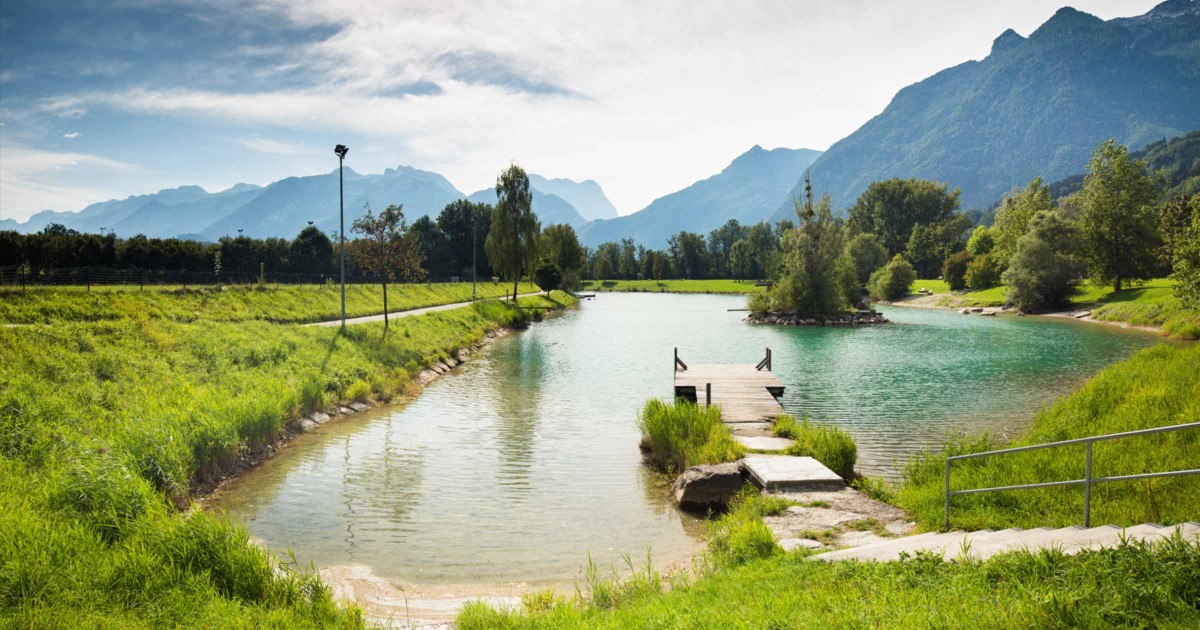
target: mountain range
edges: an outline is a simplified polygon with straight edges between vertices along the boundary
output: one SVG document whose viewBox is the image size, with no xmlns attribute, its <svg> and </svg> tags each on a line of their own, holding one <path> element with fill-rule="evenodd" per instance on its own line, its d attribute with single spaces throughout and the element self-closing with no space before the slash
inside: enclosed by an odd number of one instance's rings
<svg viewBox="0 0 1200 630">
<path fill-rule="evenodd" d="M 1133 148 L 1200 128 L 1200 1 L 1168 0 L 1141 16 L 1106 21 L 1071 8 L 1062 8 L 1026 38 L 1009 29 L 996 38 L 987 58 L 958 65 L 899 91 L 883 112 L 831 147 L 810 169 L 815 192 L 831 194 L 835 207 L 847 208 L 871 182 L 892 177 L 928 178 L 961 188 L 963 207 L 985 208 L 1002 194 L 1039 176 L 1050 182 L 1082 171 L 1095 147 L 1111 137 Z M 791 215 L 791 203 L 782 199 L 775 219 Z"/>
<path fill-rule="evenodd" d="M 1039 176 L 1051 182 L 1082 172 L 1095 146 L 1112 137 L 1136 150 L 1152 142 L 1176 137 L 1200 128 L 1200 0 L 1167 0 L 1142 16 L 1104 20 L 1070 8 L 1062 9 L 1027 37 L 1007 29 L 996 38 L 986 58 L 962 63 L 900 90 L 881 113 L 822 153 L 816 150 L 754 147 L 736 158 L 721 172 L 657 199 L 636 213 L 620 217 L 597 183 L 530 175 L 534 209 L 544 225 L 566 223 L 575 226 L 586 246 L 628 237 L 651 247 L 662 247 L 670 234 L 683 230 L 705 233 L 732 219 L 745 223 L 794 217 L 791 200 L 802 191 L 804 171 L 809 170 L 816 193 L 830 193 L 836 208 L 847 208 L 871 182 L 892 177 L 926 177 L 961 189 L 964 208 L 986 208 L 1006 192 Z M 11 220 L 0 221 L 0 228 L 32 232 L 56 222 L 85 232 L 108 228 L 121 235 L 173 236 L 187 234 L 213 239 L 240 231 L 252 236 L 292 236 L 311 221 L 326 231 L 337 230 L 337 171 L 281 180 L 264 187 L 242 184 L 214 194 L 192 185 L 93 205 L 78 212 L 44 211 L 19 224 Z M 403 203 L 408 220 L 438 212 L 456 198 L 495 203 L 491 188 L 466 196 L 441 175 L 404 166 L 365 176 L 345 169 L 346 225 L 362 213 L 365 204 Z"/>
</svg>

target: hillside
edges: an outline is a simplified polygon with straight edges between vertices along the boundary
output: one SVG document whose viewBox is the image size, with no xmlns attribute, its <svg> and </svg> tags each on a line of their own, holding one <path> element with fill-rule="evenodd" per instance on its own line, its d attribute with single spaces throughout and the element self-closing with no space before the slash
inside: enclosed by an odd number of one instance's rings
<svg viewBox="0 0 1200 630">
<path fill-rule="evenodd" d="M 1200 131 L 1194 131 L 1183 136 L 1158 141 L 1130 154 L 1132 158 L 1145 160 L 1150 170 L 1163 175 L 1168 193 L 1192 195 L 1200 191 Z M 1056 199 L 1075 193 L 1083 187 L 1084 173 L 1079 173 L 1049 184 L 1051 195 Z"/>
<path fill-rule="evenodd" d="M 1064 8 L 1026 38 L 1008 29 L 996 39 L 988 56 L 981 61 L 968 61 L 901 90 L 884 111 L 849 136 L 833 145 L 811 168 L 815 191 L 830 193 L 837 207 L 849 207 L 870 182 L 893 177 L 919 177 L 937 180 L 962 189 L 964 207 L 985 207 L 1004 193 L 1039 176 L 1050 182 L 1082 171 L 1093 148 L 1110 137 L 1137 149 L 1152 141 L 1177 136 L 1200 126 L 1200 2 L 1191 0 L 1169 0 L 1142 16 L 1106 21 L 1070 8 Z M 776 218 L 787 216 L 791 205 L 781 202 Z"/>
<path fill-rule="evenodd" d="M 628 237 L 648 247 L 663 247 L 668 236 L 681 230 L 706 233 L 719 227 L 730 219 L 752 224 L 768 218 L 788 192 L 792 185 L 821 154 L 816 150 L 779 148 L 768 151 L 756 145 L 736 159 L 720 173 L 653 201 L 649 206 L 633 214 L 615 219 L 589 223 L 579 235 L 586 246 Z"/>
</svg>

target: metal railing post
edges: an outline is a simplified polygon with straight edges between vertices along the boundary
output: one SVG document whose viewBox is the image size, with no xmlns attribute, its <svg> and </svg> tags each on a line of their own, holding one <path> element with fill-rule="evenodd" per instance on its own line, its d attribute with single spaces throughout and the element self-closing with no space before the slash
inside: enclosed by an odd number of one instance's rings
<svg viewBox="0 0 1200 630">
<path fill-rule="evenodd" d="M 1084 523 L 1084 528 L 1090 528 L 1090 513 L 1091 491 L 1093 442 L 1088 441 L 1086 445 L 1085 480 L 1084 483 L 1085 492 L 1084 503 L 1085 516 Z"/>
<path fill-rule="evenodd" d="M 949 529 L 949 524 L 950 492 L 950 471 L 951 461 L 948 457 L 945 461 L 944 486 L 944 528 Z"/>
<path fill-rule="evenodd" d="M 711 383 L 706 383 L 705 396 L 706 408 L 711 407 Z"/>
</svg>

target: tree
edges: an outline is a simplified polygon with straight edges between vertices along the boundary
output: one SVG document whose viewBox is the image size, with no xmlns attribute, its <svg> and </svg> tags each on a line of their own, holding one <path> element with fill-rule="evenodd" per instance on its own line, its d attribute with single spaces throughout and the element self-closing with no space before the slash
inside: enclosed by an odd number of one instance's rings
<svg viewBox="0 0 1200 630">
<path fill-rule="evenodd" d="M 447 243 L 445 234 L 440 230 L 436 222 L 429 216 L 421 216 L 408 227 L 408 232 L 413 238 L 430 274 L 435 277 L 442 278 L 458 273 L 457 269 L 448 264 L 449 260 Z"/>
<path fill-rule="evenodd" d="M 916 273 L 910 264 L 900 254 L 896 254 L 886 265 L 873 273 L 868 282 L 868 289 L 873 298 L 880 300 L 894 300 L 899 299 L 907 295 L 912 282 L 916 280 Z"/>
<path fill-rule="evenodd" d="M 548 260 L 543 260 L 539 265 L 535 274 L 535 281 L 542 290 L 548 293 L 561 287 L 563 276 L 561 271 L 555 263 Z"/>
<path fill-rule="evenodd" d="M 951 291 L 958 291 L 964 289 L 966 286 L 965 276 L 967 268 L 972 258 L 971 252 L 966 251 L 962 251 L 951 255 L 945 259 L 942 270 L 942 276 Z"/>
<path fill-rule="evenodd" d="M 968 265 L 964 277 L 966 285 L 973 290 L 982 290 L 997 285 L 1000 281 L 1002 270 L 996 258 L 990 253 L 972 258 Z"/>
<path fill-rule="evenodd" d="M 406 233 L 402 204 L 389 206 L 376 217 L 368 205 L 365 214 L 352 223 L 352 232 L 365 235 L 354 250 L 359 265 L 368 270 L 380 280 L 382 286 L 385 332 L 388 327 L 387 287 L 389 282 L 398 277 L 412 281 L 420 279 L 424 273 L 416 240 L 412 235 Z"/>
<path fill-rule="evenodd" d="M 671 253 L 672 263 L 677 276 L 688 279 L 702 279 L 706 277 L 706 247 L 704 237 L 699 234 L 683 231 L 668 238 L 668 243 Z"/>
<path fill-rule="evenodd" d="M 635 279 L 638 272 L 638 268 L 636 254 L 636 247 L 633 239 L 625 238 L 620 241 L 619 262 L 618 267 L 620 275 L 626 279 Z"/>
<path fill-rule="evenodd" d="M 1115 291 L 1120 291 L 1125 280 L 1143 280 L 1152 277 L 1155 267 L 1155 253 L 1160 241 L 1154 205 L 1160 195 L 1158 184 L 1148 172 L 1144 161 L 1130 159 L 1126 147 L 1110 139 L 1099 146 L 1093 154 L 1080 196 L 1082 211 L 1080 223 L 1089 271 L 1094 282 L 1104 284 L 1111 283 Z"/>
<path fill-rule="evenodd" d="M 814 206 L 810 191 L 803 202 L 795 201 L 800 226 L 785 236 L 782 248 L 782 268 L 780 280 L 773 290 L 772 302 L 775 310 L 817 315 L 831 314 L 844 309 L 848 301 L 856 301 L 856 297 L 844 294 L 845 284 L 842 279 L 847 266 L 838 264 L 843 255 L 843 226 L 832 217 L 832 200 L 826 195 Z M 806 184 L 806 191 L 812 190 Z"/>
<path fill-rule="evenodd" d="M 960 190 L 949 191 L 947 185 L 921 179 L 890 179 L 872 183 L 860 196 L 849 212 L 849 218 L 860 230 L 877 234 L 890 256 L 903 252 L 916 225 L 932 226 L 952 217 L 959 206 Z"/>
<path fill-rule="evenodd" d="M 313 226 L 308 226 L 302 230 L 290 244 L 288 258 L 288 264 L 292 271 L 300 273 L 313 274 L 328 274 L 333 271 L 334 251 L 332 241 L 320 230 Z"/>
<path fill-rule="evenodd" d="M 747 236 L 747 229 L 739 224 L 736 219 L 731 219 L 719 228 L 710 232 L 708 239 L 709 271 L 715 277 L 728 277 L 730 273 L 730 258 L 734 244 Z"/>
<path fill-rule="evenodd" d="M 610 259 L 606 256 L 597 256 L 594 267 L 594 275 L 596 279 L 602 281 L 610 279 L 613 275 L 613 267 Z"/>
<path fill-rule="evenodd" d="M 452 202 L 444 207 L 437 217 L 436 225 L 441 234 L 440 251 L 445 259 L 442 264 L 448 275 L 459 275 L 469 278 L 471 274 L 471 265 L 475 263 L 475 270 L 478 277 L 489 277 L 493 275 L 482 246 L 490 228 L 492 207 L 485 203 L 475 203 L 460 199 Z"/>
<path fill-rule="evenodd" d="M 1039 212 L 1050 211 L 1053 207 L 1049 188 L 1043 185 L 1040 176 L 1031 182 L 1022 190 L 1013 192 L 1006 196 L 996 214 L 994 224 L 990 230 L 995 240 L 993 251 L 1002 267 L 1006 265 L 1016 250 L 1017 243 L 1028 230 L 1031 219 Z"/>
<path fill-rule="evenodd" d="M 994 236 L 991 230 L 987 227 L 981 225 L 976 227 L 968 241 L 966 248 L 967 252 L 974 256 L 978 256 L 990 253 L 994 247 Z"/>
<path fill-rule="evenodd" d="M 753 266 L 753 257 L 752 246 L 748 239 L 743 239 L 734 243 L 730 251 L 729 264 L 729 270 L 730 274 L 734 279 L 739 281 L 747 278 L 751 275 Z"/>
<path fill-rule="evenodd" d="M 1029 230 L 1018 242 L 1009 266 L 1002 276 L 1007 288 L 1007 301 L 1024 311 L 1037 312 L 1066 306 L 1077 289 L 1078 280 L 1086 267 L 1077 255 L 1080 240 L 1078 227 L 1055 212 L 1042 210 L 1029 221 Z"/>
<path fill-rule="evenodd" d="M 520 279 L 523 273 L 532 268 L 537 256 L 537 238 L 540 231 L 540 223 L 531 209 L 532 197 L 527 176 L 524 170 L 514 163 L 498 176 L 496 186 L 497 204 L 492 213 L 491 225 L 486 239 L 485 246 L 490 265 L 507 279 L 513 282 L 513 299 L 516 300 Z"/>
<path fill-rule="evenodd" d="M 1190 212 L 1190 224 L 1178 234 L 1173 246 L 1173 272 L 1170 277 L 1176 281 L 1175 292 L 1185 308 L 1200 309 L 1200 194 L 1196 194 L 1191 197 L 1188 208 Z"/>
<path fill-rule="evenodd" d="M 763 220 L 748 229 L 744 239 L 749 245 L 751 255 L 749 277 L 761 279 L 773 276 L 778 264 L 780 252 L 780 237 L 772 231 L 771 226 Z"/>
<path fill-rule="evenodd" d="M 845 252 L 849 259 L 853 262 L 855 275 L 860 288 L 865 286 L 873 272 L 888 262 L 887 251 L 875 234 L 867 232 L 861 232 L 846 241 Z"/>
<path fill-rule="evenodd" d="M 937 239 L 937 229 L 920 224 L 914 225 L 904 251 L 905 258 L 911 262 L 920 278 L 931 278 L 934 271 L 939 269 L 941 258 L 940 254 L 941 248 Z"/>
<path fill-rule="evenodd" d="M 548 226 L 543 232 L 540 239 L 541 257 L 544 261 L 552 262 L 558 267 L 562 274 L 562 286 L 570 290 L 576 289 L 581 278 L 581 273 L 586 262 L 586 254 L 573 228 L 566 224 Z"/>
</svg>

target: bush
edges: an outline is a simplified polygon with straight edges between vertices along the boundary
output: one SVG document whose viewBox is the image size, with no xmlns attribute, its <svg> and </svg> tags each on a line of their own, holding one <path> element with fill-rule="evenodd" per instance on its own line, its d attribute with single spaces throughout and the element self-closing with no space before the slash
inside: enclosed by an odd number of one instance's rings
<svg viewBox="0 0 1200 630">
<path fill-rule="evenodd" d="M 895 300 L 904 297 L 908 292 L 909 287 L 916 278 L 916 274 L 913 267 L 898 253 L 887 265 L 872 274 L 868 283 L 868 289 L 873 298 L 880 300 Z"/>
<path fill-rule="evenodd" d="M 982 290 L 995 286 L 1000 283 L 1001 271 L 1000 266 L 994 255 L 989 254 L 975 257 L 968 265 L 964 277 L 967 286 L 973 290 Z"/>
<path fill-rule="evenodd" d="M 638 423 L 643 434 L 642 447 L 648 461 L 656 468 L 665 472 L 678 473 L 691 466 L 735 461 L 744 455 L 745 449 L 733 440 L 729 429 L 722 421 L 719 407 L 700 408 L 697 404 L 685 401 L 669 404 L 653 398 L 645 406 L 639 416 Z"/>
<path fill-rule="evenodd" d="M 766 292 L 752 293 L 748 300 L 747 307 L 752 314 L 761 315 L 768 313 L 771 308 L 771 301 L 769 296 Z"/>
<path fill-rule="evenodd" d="M 972 255 L 967 251 L 961 251 L 947 257 L 943 265 L 942 275 L 950 290 L 954 291 L 958 291 L 963 289 L 967 286 L 965 278 L 967 268 L 972 259 Z"/>
<path fill-rule="evenodd" d="M 1055 212 L 1039 212 L 1030 222 L 1030 231 L 1019 240 L 1009 267 L 1001 277 L 1007 286 L 1007 298 L 1010 303 L 1022 310 L 1036 312 L 1067 306 L 1076 291 L 1078 279 L 1087 267 L 1073 254 L 1079 242 L 1079 230 Z"/>
<path fill-rule="evenodd" d="M 535 275 L 537 285 L 544 291 L 548 293 L 561 287 L 563 279 L 563 274 L 556 264 L 547 261 L 542 263 L 537 269 Z"/>
<path fill-rule="evenodd" d="M 869 280 L 872 273 L 884 265 L 887 261 L 887 251 L 875 234 L 867 232 L 857 234 L 845 244 L 845 255 L 853 262 L 855 276 L 860 287 L 865 286 Z"/>
<path fill-rule="evenodd" d="M 856 444 L 847 432 L 833 425 L 811 423 L 807 417 L 798 421 L 791 415 L 782 415 L 777 418 L 775 426 L 775 434 L 780 437 L 785 437 L 795 440 L 795 444 L 787 449 L 786 454 L 796 456 L 807 456 L 812 457 L 845 479 L 853 479 L 857 455 Z"/>
</svg>

